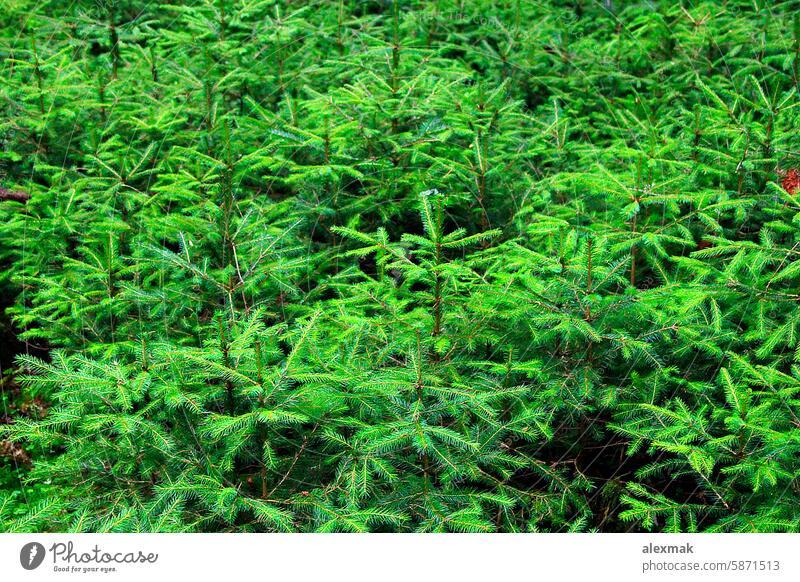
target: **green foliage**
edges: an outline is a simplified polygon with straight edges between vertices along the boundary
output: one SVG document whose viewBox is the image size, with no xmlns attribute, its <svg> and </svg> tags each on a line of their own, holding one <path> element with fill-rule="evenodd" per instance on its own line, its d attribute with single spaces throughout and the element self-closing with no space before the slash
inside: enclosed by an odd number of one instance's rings
<svg viewBox="0 0 800 582">
<path fill-rule="evenodd" d="M 178 3 L 11 0 L 0 16 L 0 187 L 32 194 L 28 202 L 0 202 L 0 291 L 17 339 L 2 348 L 1 362 L 16 354 L 14 380 L 3 380 L 0 464 L 0 531 L 304 531 L 331 532 L 800 531 L 800 201 L 781 173 L 798 166 L 800 30 L 797 2 L 539 2 L 206 0 L 189 6 Z M 41 414 L 25 413 L 29 402 L 43 403 Z"/>
</svg>

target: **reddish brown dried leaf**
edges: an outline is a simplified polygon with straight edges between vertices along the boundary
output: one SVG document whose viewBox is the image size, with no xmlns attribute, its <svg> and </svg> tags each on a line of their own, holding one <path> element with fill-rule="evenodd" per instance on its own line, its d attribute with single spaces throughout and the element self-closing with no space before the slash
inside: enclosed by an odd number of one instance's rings
<svg viewBox="0 0 800 582">
<path fill-rule="evenodd" d="M 800 172 L 795 168 L 787 170 L 786 174 L 781 183 L 782 187 L 791 195 L 795 194 L 800 188 Z"/>
</svg>

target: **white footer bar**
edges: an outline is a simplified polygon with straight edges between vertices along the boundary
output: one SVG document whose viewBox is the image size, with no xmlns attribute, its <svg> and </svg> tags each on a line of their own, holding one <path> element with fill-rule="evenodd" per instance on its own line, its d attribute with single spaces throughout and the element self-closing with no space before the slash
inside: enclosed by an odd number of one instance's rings
<svg viewBox="0 0 800 582">
<path fill-rule="evenodd" d="M 800 534 L 554 534 L 420 535 L 349 534 L 0 534 L 0 580 L 105 580 L 118 582 L 149 580 L 217 580 L 221 582 L 252 580 L 286 581 L 295 580 L 410 582 L 435 580 L 464 582 L 561 580 L 694 580 L 717 581 L 746 580 L 800 580 Z"/>
</svg>

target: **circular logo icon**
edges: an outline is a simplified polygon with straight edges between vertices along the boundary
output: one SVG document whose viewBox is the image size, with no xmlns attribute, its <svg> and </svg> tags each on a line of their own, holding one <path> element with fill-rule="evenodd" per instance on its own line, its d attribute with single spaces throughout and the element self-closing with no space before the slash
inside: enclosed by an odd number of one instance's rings
<svg viewBox="0 0 800 582">
<path fill-rule="evenodd" d="M 45 548 L 41 543 L 35 542 L 30 542 L 23 546 L 20 552 L 20 562 L 23 568 L 27 570 L 33 570 L 40 566 L 45 557 Z"/>
</svg>

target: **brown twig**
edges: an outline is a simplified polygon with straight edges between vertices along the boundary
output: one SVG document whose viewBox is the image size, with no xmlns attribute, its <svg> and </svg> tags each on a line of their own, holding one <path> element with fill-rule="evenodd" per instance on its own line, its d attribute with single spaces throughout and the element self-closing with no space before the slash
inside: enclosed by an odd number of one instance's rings
<svg viewBox="0 0 800 582">
<path fill-rule="evenodd" d="M 0 200 L 11 200 L 23 203 L 30 199 L 31 195 L 28 193 L 20 191 L 13 191 L 0 187 Z"/>
</svg>

